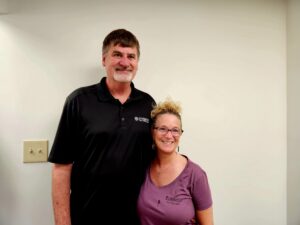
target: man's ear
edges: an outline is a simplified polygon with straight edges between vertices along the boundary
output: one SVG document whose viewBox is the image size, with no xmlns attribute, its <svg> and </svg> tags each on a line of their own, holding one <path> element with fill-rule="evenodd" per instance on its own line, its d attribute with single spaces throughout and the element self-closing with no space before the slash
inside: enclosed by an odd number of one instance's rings
<svg viewBox="0 0 300 225">
<path fill-rule="evenodd" d="M 106 59 L 104 54 L 103 56 L 102 54 L 102 66 L 105 67 L 105 59 Z"/>
</svg>

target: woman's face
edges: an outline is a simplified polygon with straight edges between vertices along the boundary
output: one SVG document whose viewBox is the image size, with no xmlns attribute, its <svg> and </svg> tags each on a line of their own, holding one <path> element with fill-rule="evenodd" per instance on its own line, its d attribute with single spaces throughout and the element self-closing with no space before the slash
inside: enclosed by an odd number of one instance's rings
<svg viewBox="0 0 300 225">
<path fill-rule="evenodd" d="M 177 116 L 173 114 L 165 113 L 167 114 L 162 114 L 157 116 L 156 121 L 153 128 L 152 135 L 158 153 L 173 153 L 177 148 L 178 147 L 181 134 L 181 122 Z"/>
</svg>

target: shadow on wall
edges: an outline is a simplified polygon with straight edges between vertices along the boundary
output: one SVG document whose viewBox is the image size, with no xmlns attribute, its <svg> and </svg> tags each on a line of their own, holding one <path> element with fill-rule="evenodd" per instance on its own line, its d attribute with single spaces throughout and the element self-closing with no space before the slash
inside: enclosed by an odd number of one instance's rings
<svg viewBox="0 0 300 225">
<path fill-rule="evenodd" d="M 14 186 L 12 182 L 13 178 L 12 170 L 8 168 L 10 167 L 9 160 L 8 161 L 4 154 L 4 151 L 1 151 L 0 156 L 0 183 L 1 181 L 0 188 L 1 192 L 0 193 L 0 224 L 4 224 L 9 225 L 5 219 L 7 216 L 12 215 L 12 213 L 16 207 L 16 196 L 13 195 L 14 191 Z M 3 149 L 7 148 L 4 143 L 6 142 L 1 138 L 0 141 L 0 150 Z"/>
</svg>

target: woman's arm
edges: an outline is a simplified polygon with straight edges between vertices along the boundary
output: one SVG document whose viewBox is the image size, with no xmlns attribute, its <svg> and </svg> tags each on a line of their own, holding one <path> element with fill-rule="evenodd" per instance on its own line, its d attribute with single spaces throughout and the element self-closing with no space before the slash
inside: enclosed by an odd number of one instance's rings
<svg viewBox="0 0 300 225">
<path fill-rule="evenodd" d="M 196 219 L 199 223 L 201 225 L 212 225 L 214 224 L 213 219 L 213 209 L 211 206 L 210 208 L 203 210 L 197 210 L 196 213 Z"/>
</svg>

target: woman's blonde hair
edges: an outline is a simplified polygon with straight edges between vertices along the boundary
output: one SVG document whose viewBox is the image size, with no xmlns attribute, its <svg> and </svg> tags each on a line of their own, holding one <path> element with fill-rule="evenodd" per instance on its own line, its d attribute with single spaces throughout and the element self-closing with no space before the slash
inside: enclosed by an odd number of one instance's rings
<svg viewBox="0 0 300 225">
<path fill-rule="evenodd" d="M 152 125 L 154 125 L 156 122 L 158 116 L 164 114 L 172 114 L 176 116 L 177 116 L 180 121 L 182 127 L 181 114 L 181 107 L 179 102 L 176 102 L 171 99 L 172 98 L 167 98 L 165 101 L 161 102 L 154 106 L 151 112 Z"/>
</svg>

